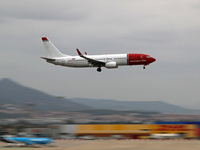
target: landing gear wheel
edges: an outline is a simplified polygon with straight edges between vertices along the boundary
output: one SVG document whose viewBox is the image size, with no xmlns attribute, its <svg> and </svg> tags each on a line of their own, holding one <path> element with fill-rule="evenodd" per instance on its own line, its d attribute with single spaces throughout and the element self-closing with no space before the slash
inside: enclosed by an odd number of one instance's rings
<svg viewBox="0 0 200 150">
<path fill-rule="evenodd" d="M 99 68 L 98 66 L 97 71 L 100 72 L 102 71 L 100 66 Z"/>
<path fill-rule="evenodd" d="M 143 70 L 144 69 L 147 67 L 143 66 Z"/>
</svg>

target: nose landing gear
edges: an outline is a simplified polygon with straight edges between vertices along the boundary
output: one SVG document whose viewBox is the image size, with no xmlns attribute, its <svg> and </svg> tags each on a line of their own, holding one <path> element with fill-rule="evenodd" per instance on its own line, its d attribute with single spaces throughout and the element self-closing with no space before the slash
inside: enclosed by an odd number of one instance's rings
<svg viewBox="0 0 200 150">
<path fill-rule="evenodd" d="M 144 69 L 147 67 L 143 66 L 143 70 Z"/>
<path fill-rule="evenodd" d="M 97 71 L 100 72 L 102 71 L 100 66 L 99 68 L 98 66 Z"/>
</svg>

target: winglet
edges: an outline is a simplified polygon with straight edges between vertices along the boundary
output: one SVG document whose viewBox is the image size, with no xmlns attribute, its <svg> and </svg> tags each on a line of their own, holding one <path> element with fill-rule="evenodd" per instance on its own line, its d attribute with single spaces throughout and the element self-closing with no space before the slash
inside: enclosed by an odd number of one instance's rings
<svg viewBox="0 0 200 150">
<path fill-rule="evenodd" d="M 81 52 L 77 49 L 76 49 L 79 55 L 79 56 L 83 56 Z"/>
<path fill-rule="evenodd" d="M 46 37 L 42 37 L 42 41 L 44 42 L 45 41 L 49 41 Z"/>
</svg>

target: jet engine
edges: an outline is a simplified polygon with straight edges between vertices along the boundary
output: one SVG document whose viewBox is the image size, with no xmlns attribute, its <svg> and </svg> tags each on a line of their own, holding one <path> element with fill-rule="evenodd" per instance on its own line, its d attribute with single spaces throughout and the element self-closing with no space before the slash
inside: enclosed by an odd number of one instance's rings
<svg viewBox="0 0 200 150">
<path fill-rule="evenodd" d="M 118 68 L 118 67 L 116 63 L 117 62 L 107 62 L 105 65 L 106 68 Z"/>
</svg>

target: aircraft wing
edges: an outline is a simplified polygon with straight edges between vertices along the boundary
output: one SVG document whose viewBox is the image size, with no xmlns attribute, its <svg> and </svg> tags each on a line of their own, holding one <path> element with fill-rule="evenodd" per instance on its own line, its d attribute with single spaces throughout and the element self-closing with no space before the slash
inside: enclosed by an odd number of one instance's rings
<svg viewBox="0 0 200 150">
<path fill-rule="evenodd" d="M 97 66 L 97 67 L 101 66 L 105 66 L 105 62 L 104 62 L 90 58 L 83 55 L 82 54 L 78 49 L 76 49 L 80 57 L 81 57 L 85 59 L 93 66 Z"/>
</svg>

